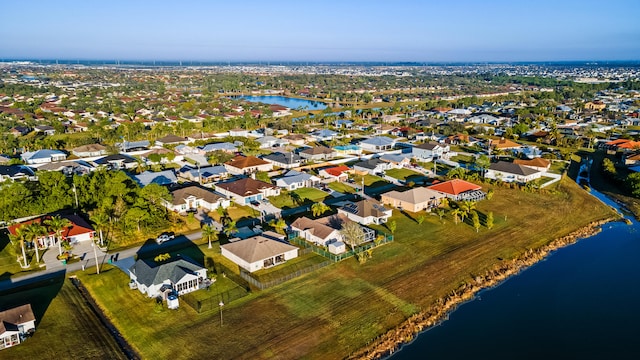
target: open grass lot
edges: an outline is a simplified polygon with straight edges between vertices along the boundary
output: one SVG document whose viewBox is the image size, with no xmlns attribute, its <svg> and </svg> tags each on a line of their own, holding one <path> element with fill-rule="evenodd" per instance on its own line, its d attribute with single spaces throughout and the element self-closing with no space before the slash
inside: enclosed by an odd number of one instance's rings
<svg viewBox="0 0 640 360">
<path fill-rule="evenodd" d="M 373 175 L 368 174 L 364 175 L 364 185 L 367 187 L 372 187 L 385 186 L 389 184 L 387 181 L 380 177 Z M 359 187 L 361 187 L 362 183 L 363 176 L 359 175 L 354 175 L 353 178 L 355 182 L 355 184 Z"/>
<path fill-rule="evenodd" d="M 423 177 L 423 175 L 419 173 L 409 169 L 404 168 L 401 168 L 397 169 L 390 169 L 385 171 L 385 174 L 396 179 L 401 180 L 406 180 L 407 178 L 414 177 Z"/>
<path fill-rule="evenodd" d="M 226 209 L 228 213 L 230 218 L 235 221 L 243 220 L 244 219 L 253 218 L 259 215 L 257 211 L 252 208 L 248 206 L 240 205 L 236 203 L 231 203 L 233 204 Z M 221 218 L 217 211 L 213 211 L 208 213 L 210 217 L 219 222 L 221 221 L 220 218 Z"/>
<path fill-rule="evenodd" d="M 0 296 L 0 309 L 9 304 L 31 302 L 36 318 L 36 331 L 33 337 L 28 339 L 21 345 L 7 349 L 1 351 L 1 359 L 54 359 L 58 358 L 89 359 L 126 359 L 114 340 L 85 302 L 83 298 L 68 279 L 64 279 L 63 275 L 46 285 L 42 285 L 37 288 Z"/>
<path fill-rule="evenodd" d="M 291 191 L 282 191 L 280 195 L 270 197 L 269 200 L 273 205 L 281 209 L 291 208 L 306 204 L 310 204 L 323 201 L 325 198 L 330 197 L 328 193 L 315 188 L 301 188 Z"/>
<path fill-rule="evenodd" d="M 335 191 L 345 194 L 355 193 L 356 189 L 352 187 L 341 182 L 332 182 L 328 184 L 329 188 Z"/>
<path fill-rule="evenodd" d="M 569 164 L 568 162 L 560 161 L 552 161 L 549 171 L 549 172 L 558 174 L 562 174 L 566 169 L 568 169 Z"/>
<path fill-rule="evenodd" d="M 255 278 L 262 282 L 266 282 L 280 279 L 297 271 L 328 261 L 325 257 L 316 254 L 312 252 L 311 253 L 303 255 L 291 260 L 287 261 L 285 265 L 272 267 L 273 268 L 258 270 L 252 274 Z"/>
<path fill-rule="evenodd" d="M 396 241 L 376 249 L 371 260 L 362 266 L 352 259 L 328 266 L 273 288 L 247 296 L 223 307 L 224 326 L 220 327 L 217 313 L 198 314 L 185 305 L 176 311 L 160 310 L 138 292 L 127 289 L 128 278 L 119 271 L 111 271 L 99 276 L 89 276 L 82 274 L 81 278 L 119 328 L 145 358 L 292 359 L 304 358 L 323 359 L 340 359 L 366 345 L 370 340 L 396 326 L 411 315 L 430 306 L 440 297 L 498 262 L 512 258 L 526 249 L 539 246 L 579 228 L 590 222 L 611 216 L 612 211 L 568 179 L 564 179 L 558 186 L 559 193 L 543 195 L 496 187 L 494 198 L 477 204 L 482 219 L 489 210 L 494 212 L 495 226 L 491 231 L 483 227 L 478 234 L 468 223 L 454 224 L 448 214 L 440 221 L 438 217 L 429 215 L 421 225 L 407 215 L 395 211 L 392 219 L 397 222 Z"/>
</svg>

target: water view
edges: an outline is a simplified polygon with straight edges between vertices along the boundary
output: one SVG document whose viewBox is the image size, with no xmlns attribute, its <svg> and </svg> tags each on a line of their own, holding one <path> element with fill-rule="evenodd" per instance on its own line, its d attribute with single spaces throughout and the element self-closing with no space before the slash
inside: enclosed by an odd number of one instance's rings
<svg viewBox="0 0 640 360">
<path fill-rule="evenodd" d="M 496 288 L 481 292 L 476 300 L 463 305 L 443 324 L 423 333 L 412 343 L 404 347 L 391 358 L 395 360 L 423 358 L 427 354 L 430 359 L 484 358 L 505 359 L 575 358 L 586 359 L 638 358 L 640 351 L 636 325 L 640 320 L 640 314 L 637 310 L 637 300 L 640 296 L 639 278 L 640 272 L 638 230 L 640 226 L 635 220 L 631 226 L 621 223 L 605 224 L 602 232 L 556 252 L 545 261 L 539 263 Z"/>
<path fill-rule="evenodd" d="M 258 102 L 268 104 L 275 104 L 284 106 L 294 110 L 299 108 L 309 110 L 323 110 L 328 107 L 325 103 L 316 101 L 280 96 L 254 96 L 245 95 L 243 96 L 237 97 L 250 102 Z"/>
</svg>

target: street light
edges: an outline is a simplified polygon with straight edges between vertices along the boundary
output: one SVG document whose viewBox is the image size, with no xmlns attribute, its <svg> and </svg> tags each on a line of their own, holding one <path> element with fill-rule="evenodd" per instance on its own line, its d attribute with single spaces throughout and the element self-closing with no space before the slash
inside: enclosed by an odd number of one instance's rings
<svg viewBox="0 0 640 360">
<path fill-rule="evenodd" d="M 223 324 L 222 306 L 223 308 L 224 304 L 222 300 L 219 302 L 220 312 L 220 324 L 221 328 Z"/>
<path fill-rule="evenodd" d="M 98 262 L 97 253 L 96 247 L 94 242 L 92 238 L 91 243 L 91 245 L 93 249 L 94 253 L 94 260 L 96 264 L 96 273 L 99 274 L 99 266 Z"/>
</svg>

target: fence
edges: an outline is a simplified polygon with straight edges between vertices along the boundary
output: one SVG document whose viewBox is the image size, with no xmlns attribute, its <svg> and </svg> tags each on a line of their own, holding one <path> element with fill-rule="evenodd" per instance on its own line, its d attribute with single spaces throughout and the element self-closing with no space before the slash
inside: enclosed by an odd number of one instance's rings
<svg viewBox="0 0 640 360">
<path fill-rule="evenodd" d="M 190 293 L 181 296 L 181 301 L 186 303 L 199 313 L 210 311 L 219 311 L 220 307 L 220 300 L 225 304 L 228 304 L 249 294 L 247 290 L 241 286 L 239 286 L 224 292 L 215 294 L 210 297 L 202 299 L 197 299 L 194 294 Z"/>
<path fill-rule="evenodd" d="M 290 280 L 332 264 L 332 262 L 328 261 L 324 261 L 324 262 L 317 264 L 301 269 L 279 278 L 271 280 L 265 281 L 261 281 L 253 276 L 252 274 L 242 269 L 241 268 L 240 276 L 249 283 L 256 288 L 263 290 L 280 284 Z"/>
<path fill-rule="evenodd" d="M 308 249 L 334 262 L 338 262 L 354 256 L 356 252 L 353 249 L 341 254 L 333 254 L 326 250 L 321 247 L 314 245 L 299 237 L 290 237 L 289 240 L 290 242 L 303 247 L 306 252 Z M 394 237 L 390 234 L 380 233 L 383 237 L 381 240 L 367 243 L 358 247 L 358 253 L 363 252 L 384 244 L 394 241 Z"/>
<path fill-rule="evenodd" d="M 250 286 L 248 282 L 233 271 L 220 262 L 215 262 L 214 267 L 216 274 L 225 276 L 243 288 L 247 291 L 250 291 Z"/>
</svg>

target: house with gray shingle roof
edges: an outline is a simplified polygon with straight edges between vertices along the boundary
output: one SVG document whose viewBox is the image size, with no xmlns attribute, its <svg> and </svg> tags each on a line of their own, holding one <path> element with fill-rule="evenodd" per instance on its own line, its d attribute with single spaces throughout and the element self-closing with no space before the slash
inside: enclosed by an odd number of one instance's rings
<svg viewBox="0 0 640 360">
<path fill-rule="evenodd" d="M 242 268 L 250 272 L 268 268 L 281 264 L 291 259 L 298 257 L 298 247 L 294 246 L 262 236 L 256 236 L 243 240 L 234 242 L 220 246 L 222 255 L 235 263 Z"/>
<path fill-rule="evenodd" d="M 362 141 L 358 144 L 363 150 L 374 152 L 390 150 L 394 148 L 396 141 L 388 137 L 382 136 L 373 137 Z"/>
<path fill-rule="evenodd" d="M 320 183 L 321 179 L 315 176 L 306 173 L 293 170 L 290 170 L 283 176 L 279 178 L 275 179 L 275 183 L 278 187 L 292 191 L 299 188 L 308 187 L 312 187 Z"/>
<path fill-rule="evenodd" d="M 200 289 L 201 283 L 202 285 L 207 277 L 207 269 L 196 263 L 194 260 L 187 257 L 178 255 L 179 256 L 162 261 L 157 262 L 151 259 L 139 259 L 129 268 L 129 272 L 131 283 L 134 283 L 139 291 L 149 297 L 156 297 L 163 294 L 162 288 L 176 292 L 181 295 Z"/>
<path fill-rule="evenodd" d="M 490 165 L 485 174 L 485 177 L 489 179 L 498 179 L 502 181 L 524 183 L 540 178 L 542 176 L 542 172 L 536 169 L 522 165 L 504 161 L 500 161 Z"/>
<path fill-rule="evenodd" d="M 131 176 L 135 181 L 143 187 L 150 184 L 154 183 L 160 185 L 166 185 L 173 184 L 177 183 L 177 179 L 174 170 L 170 169 L 158 172 L 146 171 L 140 174 Z"/>
<path fill-rule="evenodd" d="M 66 159 L 67 155 L 63 152 L 58 150 L 47 149 L 44 149 L 31 152 L 26 152 L 21 155 L 22 160 L 29 164 L 39 164 L 48 163 L 56 161 L 62 161 Z"/>
</svg>

